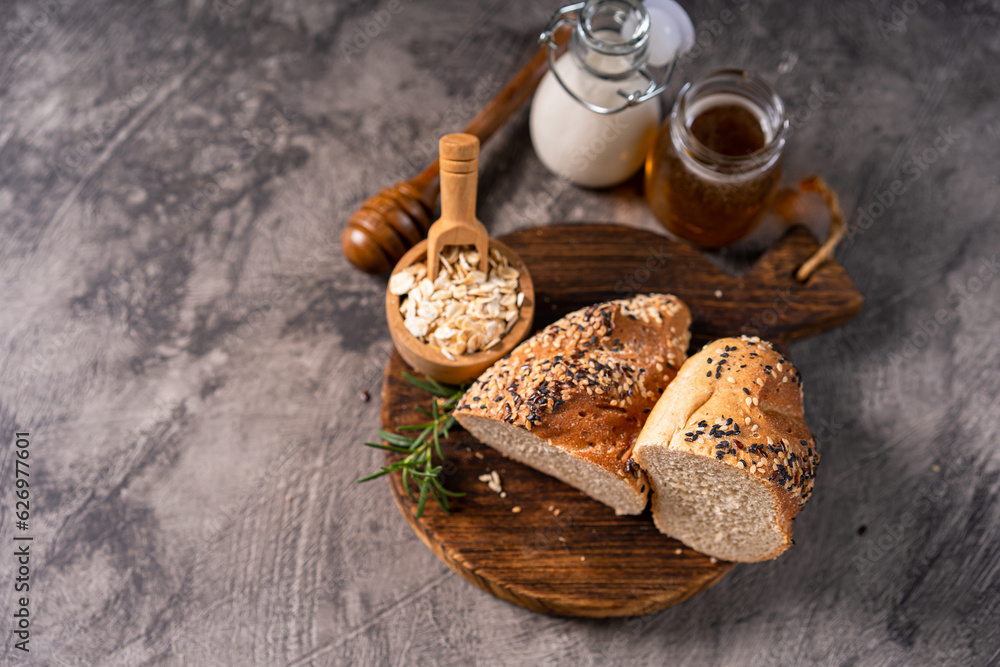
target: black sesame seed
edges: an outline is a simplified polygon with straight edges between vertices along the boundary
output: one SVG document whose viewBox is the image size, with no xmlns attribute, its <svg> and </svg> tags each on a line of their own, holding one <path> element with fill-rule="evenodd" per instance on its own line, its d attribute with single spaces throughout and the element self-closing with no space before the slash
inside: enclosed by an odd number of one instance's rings
<svg viewBox="0 0 1000 667">
<path fill-rule="evenodd" d="M 746 388 L 743 388 L 743 392 L 748 395 L 750 395 L 750 391 Z"/>
</svg>

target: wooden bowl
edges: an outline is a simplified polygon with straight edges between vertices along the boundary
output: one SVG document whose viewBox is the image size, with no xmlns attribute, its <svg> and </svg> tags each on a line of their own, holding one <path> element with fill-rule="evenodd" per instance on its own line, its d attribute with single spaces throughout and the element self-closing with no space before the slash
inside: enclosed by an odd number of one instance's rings
<svg viewBox="0 0 1000 667">
<path fill-rule="evenodd" d="M 535 303 L 534 286 L 526 266 L 517 254 L 506 245 L 490 238 L 490 248 L 499 250 L 507 259 L 511 267 L 519 271 L 519 289 L 524 295 L 517 322 L 511 330 L 501 338 L 500 343 L 488 350 L 457 356 L 455 361 L 448 359 L 440 351 L 416 338 L 405 327 L 400 309 L 400 297 L 386 290 L 386 311 L 390 333 L 395 346 L 402 358 L 414 369 L 444 384 L 457 385 L 478 377 L 491 365 L 506 355 L 530 333 L 533 322 Z M 424 240 L 405 253 L 393 271 L 392 276 L 418 261 L 426 260 L 428 241 Z"/>
</svg>

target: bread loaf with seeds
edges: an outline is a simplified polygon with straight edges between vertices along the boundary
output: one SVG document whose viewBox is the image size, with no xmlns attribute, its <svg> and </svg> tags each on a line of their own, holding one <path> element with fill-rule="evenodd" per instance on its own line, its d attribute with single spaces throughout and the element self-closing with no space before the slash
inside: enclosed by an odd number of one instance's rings
<svg viewBox="0 0 1000 667">
<path fill-rule="evenodd" d="M 530 338 L 489 369 L 469 388 L 453 412 L 458 421 L 477 438 L 505 455 L 558 478 L 613 508 L 619 514 L 638 514 L 647 506 L 648 486 L 645 476 L 631 459 L 633 445 L 648 414 L 685 359 L 689 341 L 690 311 L 684 303 L 670 294 L 651 294 L 597 304 L 567 315 Z"/>
<path fill-rule="evenodd" d="M 792 521 L 811 494 L 819 456 L 804 417 L 801 377 L 795 367 L 766 341 L 745 337 L 716 340 L 686 361 L 653 410 L 637 440 L 633 457 L 649 478 L 652 488 L 652 514 L 658 529 L 703 553 L 725 560 L 750 562 L 775 558 L 791 546 Z"/>
</svg>

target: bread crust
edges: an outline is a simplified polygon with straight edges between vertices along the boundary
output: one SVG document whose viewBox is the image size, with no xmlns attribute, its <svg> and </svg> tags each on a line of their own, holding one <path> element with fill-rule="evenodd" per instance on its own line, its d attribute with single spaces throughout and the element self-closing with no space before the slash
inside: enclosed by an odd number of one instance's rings
<svg viewBox="0 0 1000 667">
<path fill-rule="evenodd" d="M 602 303 L 568 314 L 520 345 L 509 355 L 487 370 L 467 391 L 453 412 L 460 423 L 465 415 L 491 418 L 526 430 L 550 444 L 614 474 L 645 499 L 648 487 L 643 473 L 631 459 L 632 448 L 648 414 L 685 359 L 690 336 L 690 311 L 682 301 L 669 294 L 652 294 Z"/>
<path fill-rule="evenodd" d="M 791 542 L 791 522 L 812 493 L 819 458 L 814 439 L 804 419 L 801 376 L 793 364 L 767 342 L 754 336 L 716 340 L 687 360 L 652 412 L 637 440 L 635 458 L 641 467 L 648 447 L 662 447 L 714 459 L 721 465 L 731 466 L 766 485 L 775 498 L 778 514 L 774 519 L 785 540 L 784 546 L 770 557 L 778 556 Z"/>
</svg>

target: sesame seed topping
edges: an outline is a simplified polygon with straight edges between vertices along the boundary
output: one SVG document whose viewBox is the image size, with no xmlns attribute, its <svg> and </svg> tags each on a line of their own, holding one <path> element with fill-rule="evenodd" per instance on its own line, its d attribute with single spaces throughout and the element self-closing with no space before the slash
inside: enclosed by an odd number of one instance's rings
<svg viewBox="0 0 1000 667">
<path fill-rule="evenodd" d="M 689 336 L 684 321 L 673 321 L 684 307 L 675 297 L 665 294 L 651 294 L 597 304 L 571 313 L 539 332 L 491 368 L 468 390 L 455 410 L 460 414 L 480 405 L 478 413 L 528 430 L 545 425 L 543 416 L 557 413 L 568 400 L 580 396 L 601 402 L 606 406 L 646 415 L 662 391 L 648 390 L 665 386 L 674 375 L 687 347 Z M 658 348 L 647 348 L 657 356 L 639 355 L 626 338 L 623 327 L 633 327 L 632 320 L 645 318 L 651 329 L 660 331 Z"/>
</svg>

